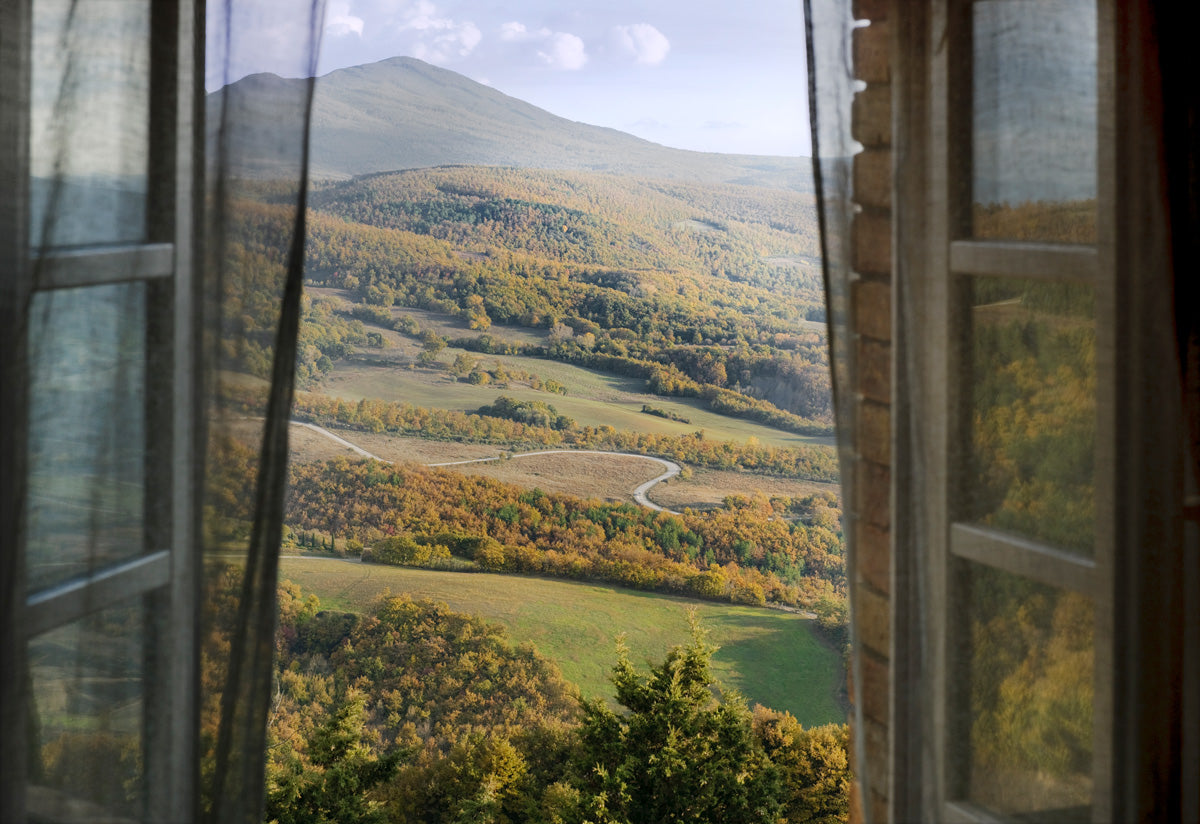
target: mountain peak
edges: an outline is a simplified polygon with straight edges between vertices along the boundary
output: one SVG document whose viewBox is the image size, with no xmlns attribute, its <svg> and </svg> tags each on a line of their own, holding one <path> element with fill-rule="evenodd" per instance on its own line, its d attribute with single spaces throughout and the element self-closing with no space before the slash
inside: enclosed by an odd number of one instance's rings
<svg viewBox="0 0 1200 824">
<path fill-rule="evenodd" d="M 311 143 L 313 176 L 338 179 L 375 172 L 459 164 L 608 172 L 648 178 L 687 179 L 705 182 L 737 183 L 806 190 L 810 189 L 811 173 L 808 159 L 713 154 L 671 149 L 614 129 L 570 121 L 453 71 L 411 57 L 397 56 L 373 63 L 334 70 L 318 79 L 314 102 Z M 256 75 L 240 81 L 264 92 L 274 84 Z"/>
</svg>

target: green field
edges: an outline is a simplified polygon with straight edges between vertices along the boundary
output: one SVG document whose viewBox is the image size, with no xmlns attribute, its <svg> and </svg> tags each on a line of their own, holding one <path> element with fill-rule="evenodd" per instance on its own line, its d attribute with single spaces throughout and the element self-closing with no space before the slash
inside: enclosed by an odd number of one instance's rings
<svg viewBox="0 0 1200 824">
<path fill-rule="evenodd" d="M 616 658 L 615 639 L 622 632 L 635 665 L 660 661 L 668 647 L 688 640 L 687 609 L 693 603 L 711 642 L 721 647 L 714 657 L 714 672 L 725 687 L 737 688 L 749 701 L 792 712 L 805 726 L 844 721 L 847 713 L 840 702 L 841 657 L 813 634 L 809 620 L 788 612 L 708 603 L 593 584 L 501 575 L 455 573 L 372 565 L 316 557 L 282 559 L 280 575 L 320 598 L 323 608 L 361 612 L 384 592 L 443 601 L 455 610 L 475 614 L 504 625 L 515 642 L 532 642 L 540 652 L 558 663 L 567 679 L 579 685 L 586 696 L 612 696 L 607 677 Z"/>
<path fill-rule="evenodd" d="M 486 365 L 498 360 L 510 369 L 521 369 L 563 383 L 570 391 L 565 397 L 515 385 L 504 390 L 493 385 L 474 385 L 457 380 L 449 371 L 377 365 L 344 360 L 337 363 L 334 370 L 322 383 L 321 392 L 355 401 L 364 398 L 407 402 L 424 407 L 473 411 L 504 394 L 519 400 L 546 402 L 584 426 L 608 425 L 620 430 L 682 435 L 702 430 L 713 440 L 744 443 L 752 436 L 765 446 L 790 447 L 805 444 L 832 444 L 832 438 L 797 435 L 749 421 L 719 415 L 702 408 L 703 401 L 691 399 L 669 399 L 639 391 L 644 381 L 608 374 L 572 365 L 517 356 L 484 355 L 477 358 Z M 686 424 L 642 413 L 643 403 L 675 413 L 691 421 Z M 441 353 L 441 360 L 449 363 L 460 350 L 449 347 Z"/>
</svg>

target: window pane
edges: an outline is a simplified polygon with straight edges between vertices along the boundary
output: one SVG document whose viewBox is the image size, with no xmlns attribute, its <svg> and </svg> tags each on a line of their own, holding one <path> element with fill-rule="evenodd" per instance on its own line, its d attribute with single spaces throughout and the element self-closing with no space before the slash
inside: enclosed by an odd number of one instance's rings
<svg viewBox="0 0 1200 824">
<path fill-rule="evenodd" d="M 964 518 L 1090 556 L 1093 550 L 1095 415 L 1095 335 L 1093 293 L 1090 287 L 1014 279 L 972 278 L 973 306 L 970 319 L 968 367 L 970 447 L 964 481 Z"/>
<path fill-rule="evenodd" d="M 97 613 L 32 639 L 28 649 L 33 704 L 34 745 L 30 749 L 30 788 L 28 796 L 29 809 L 37 820 L 65 820 L 68 809 L 73 813 L 71 820 L 114 820 L 111 816 L 138 817 L 142 798 L 143 681 L 145 633 L 140 599 Z"/>
<path fill-rule="evenodd" d="M 1073 243 L 1095 243 L 1095 221 L 1097 126 L 1097 18 L 1094 0 L 992 0 L 973 3 L 973 103 L 972 110 L 973 230 L 974 237 Z"/>
<path fill-rule="evenodd" d="M 34 37 L 32 75 L 31 191 L 32 195 L 31 242 L 36 247 L 140 241 L 144 238 L 149 116 L 149 3 L 144 0 L 33 0 Z"/>
<path fill-rule="evenodd" d="M 27 523 L 28 578 L 31 591 L 144 552 L 143 513 L 145 444 L 145 284 L 133 283 L 35 293 L 31 314 L 30 451 Z"/>
<path fill-rule="evenodd" d="M 968 714 L 949 743 L 951 752 L 960 752 L 969 766 L 966 781 L 968 801 L 1024 820 L 1049 821 L 1089 820 L 1092 782 L 1094 608 L 1084 595 L 1059 590 L 986 566 L 967 563 L 968 638 L 964 638 L 969 679 Z"/>
</svg>

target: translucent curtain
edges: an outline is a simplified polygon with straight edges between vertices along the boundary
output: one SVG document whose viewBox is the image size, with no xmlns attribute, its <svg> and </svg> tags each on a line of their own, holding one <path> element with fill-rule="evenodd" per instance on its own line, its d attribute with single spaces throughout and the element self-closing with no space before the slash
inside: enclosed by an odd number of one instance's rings
<svg viewBox="0 0 1200 824">
<path fill-rule="evenodd" d="M 206 821 L 258 823 L 263 814 L 266 727 L 272 692 L 278 554 L 282 527 L 290 416 L 302 285 L 308 157 L 308 130 L 324 5 L 321 1 L 288 3 L 227 0 L 209 11 L 207 74 L 221 87 L 208 100 L 206 315 L 204 349 L 209 366 L 204 415 L 209 427 L 205 500 L 205 597 L 202 606 L 202 684 L 213 689 L 202 694 L 201 729 L 205 773 L 202 794 Z M 289 37 L 292 48 L 289 79 L 259 74 L 232 86 L 237 68 L 252 63 L 265 35 L 277 42 Z M 268 172 L 250 172 L 250 159 L 272 158 Z"/>
<path fill-rule="evenodd" d="M 849 3 L 838 0 L 805 0 L 810 119 L 826 304 L 830 363 L 841 483 L 847 581 L 850 600 L 849 638 L 852 651 L 859 648 L 855 592 L 856 557 L 855 542 L 858 514 L 856 392 L 854 348 L 850 312 L 850 296 L 853 273 L 850 229 L 854 214 L 852 183 L 853 155 L 861 148 L 851 135 L 851 104 L 857 85 L 854 78 L 851 39 L 854 24 Z M 857 754 L 865 753 L 861 664 L 856 654 L 850 660 L 852 751 Z M 856 782 L 860 787 L 868 786 L 868 762 L 859 756 L 854 763 Z"/>
<path fill-rule="evenodd" d="M 227 0 L 208 4 L 151 0 L 27 0 L 0 5 L 0 236 L 0 361 L 3 365 L 0 511 L 6 532 L 0 554 L 0 733 L 8 744 L 0 762 L 0 818 L 6 821 L 54 819 L 261 822 L 266 718 L 271 696 L 276 581 L 303 256 L 308 120 L 324 6 L 320 0 Z M 262 76 L 232 92 L 221 91 L 263 50 L 270 50 L 291 79 Z M 173 518 L 192 511 L 202 556 Z M 247 173 L 248 154 L 275 159 L 269 172 Z M 180 323 L 201 331 L 191 343 L 176 332 Z M 205 74 L 217 91 L 204 103 Z"/>
</svg>

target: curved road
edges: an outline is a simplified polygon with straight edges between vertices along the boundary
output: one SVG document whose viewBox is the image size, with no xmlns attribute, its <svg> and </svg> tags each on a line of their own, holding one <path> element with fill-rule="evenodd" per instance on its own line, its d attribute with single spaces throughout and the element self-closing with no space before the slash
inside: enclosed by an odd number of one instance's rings
<svg viewBox="0 0 1200 824">
<path fill-rule="evenodd" d="M 479 463 L 495 462 L 506 459 L 516 459 L 544 455 L 562 454 L 583 455 L 599 455 L 637 458 L 653 461 L 661 465 L 665 471 L 660 475 L 638 486 L 632 493 L 636 503 L 653 510 L 674 514 L 682 513 L 661 507 L 648 499 L 647 494 L 655 485 L 678 475 L 682 469 L 677 463 L 661 458 L 633 453 L 583 450 L 555 449 L 503 455 L 495 457 L 427 464 L 430 467 L 445 467 Z M 306 422 L 292 421 L 296 425 L 307 428 L 326 437 L 364 457 L 388 464 L 393 463 L 371 453 L 318 425 Z"/>
</svg>

